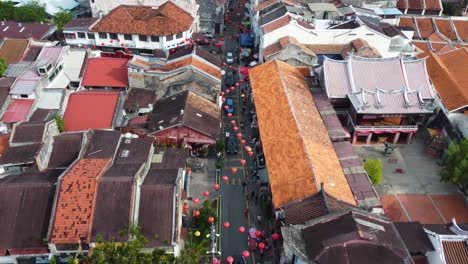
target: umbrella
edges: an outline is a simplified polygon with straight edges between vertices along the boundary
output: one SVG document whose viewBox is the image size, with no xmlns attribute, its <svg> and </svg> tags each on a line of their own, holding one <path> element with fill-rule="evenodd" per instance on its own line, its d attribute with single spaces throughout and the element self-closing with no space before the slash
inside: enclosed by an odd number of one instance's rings
<svg viewBox="0 0 468 264">
<path fill-rule="evenodd" d="M 257 229 L 253 227 L 249 229 L 249 234 L 250 238 L 256 238 L 255 232 L 256 234 L 257 230 Z"/>
</svg>

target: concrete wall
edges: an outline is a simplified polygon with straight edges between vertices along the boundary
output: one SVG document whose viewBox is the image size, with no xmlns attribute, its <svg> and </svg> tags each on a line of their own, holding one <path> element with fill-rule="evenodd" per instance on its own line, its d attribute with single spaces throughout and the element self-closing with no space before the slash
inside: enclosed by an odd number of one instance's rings
<svg viewBox="0 0 468 264">
<path fill-rule="evenodd" d="M 281 51 L 280 52 L 268 57 L 267 60 L 268 61 L 275 59 L 277 59 L 287 63 L 293 66 L 305 66 L 310 67 L 314 66 L 317 62 L 317 57 L 313 56 L 310 55 L 302 51 L 301 51 L 300 47 L 299 47 L 295 45 L 288 45 Z"/>
</svg>

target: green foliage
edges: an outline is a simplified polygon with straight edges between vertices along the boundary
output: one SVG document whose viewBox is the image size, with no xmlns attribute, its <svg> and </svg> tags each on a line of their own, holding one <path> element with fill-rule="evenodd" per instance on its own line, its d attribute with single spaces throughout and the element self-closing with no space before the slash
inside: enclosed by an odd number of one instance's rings
<svg viewBox="0 0 468 264">
<path fill-rule="evenodd" d="M 193 224 L 192 228 L 193 230 L 197 230 L 201 232 L 201 236 L 199 237 L 203 237 L 210 233 L 210 228 L 211 224 L 208 222 L 208 218 L 211 216 L 215 218 L 215 223 L 216 221 L 216 215 L 215 211 L 212 206 L 211 201 L 207 200 L 203 203 L 203 207 L 199 210 L 201 214 L 197 217 L 193 217 Z"/>
<path fill-rule="evenodd" d="M 216 151 L 218 152 L 222 152 L 225 148 L 225 140 L 223 139 L 218 139 L 216 142 Z"/>
<path fill-rule="evenodd" d="M 20 22 L 47 22 L 47 14 L 45 10 L 45 5 L 41 4 L 37 1 L 28 1 L 24 5 L 15 7 L 12 2 L 0 2 L 0 19 L 14 20 Z"/>
<path fill-rule="evenodd" d="M 442 3 L 443 7 L 443 12 L 445 15 L 454 16 L 462 16 L 463 11 L 464 7 L 462 4 L 456 3 L 452 3 L 444 2 Z"/>
<path fill-rule="evenodd" d="M 62 133 L 64 131 L 65 127 L 64 121 L 62 117 L 57 114 L 54 117 L 55 120 L 57 124 L 58 130 Z"/>
<path fill-rule="evenodd" d="M 206 259 L 207 241 L 206 237 L 201 236 L 196 238 L 190 231 L 188 234 L 188 240 L 185 245 L 185 249 L 181 252 L 180 256 L 176 259 L 175 263 L 179 264 L 196 263 L 208 263 L 208 260 Z M 202 240 L 196 240 L 200 238 Z"/>
<path fill-rule="evenodd" d="M 447 182 L 451 182 L 456 185 L 461 192 L 466 196 L 468 196 L 468 139 L 465 139 L 461 142 L 451 142 L 448 148 L 447 153 L 445 160 L 444 168 L 441 172 L 441 180 Z"/>
<path fill-rule="evenodd" d="M 383 172 L 383 167 L 381 159 L 374 159 L 376 160 L 371 159 L 367 159 L 364 163 L 364 167 L 371 180 L 372 184 L 380 184 L 382 180 Z"/>
<path fill-rule="evenodd" d="M 207 155 L 209 151 L 208 147 L 203 147 L 201 150 L 201 154 L 205 156 Z"/>
<path fill-rule="evenodd" d="M 64 25 L 73 19 L 73 17 L 72 13 L 66 10 L 62 9 L 61 10 L 61 11 L 55 14 L 53 18 L 53 22 L 55 26 L 56 25 L 58 30 L 61 31 L 62 31 Z"/>
<path fill-rule="evenodd" d="M 1 77 L 6 70 L 8 65 L 7 64 L 4 58 L 0 58 L 0 75 Z"/>
<path fill-rule="evenodd" d="M 224 162 L 222 158 L 218 158 L 215 164 L 215 165 L 217 169 L 221 169 L 224 165 Z"/>
</svg>

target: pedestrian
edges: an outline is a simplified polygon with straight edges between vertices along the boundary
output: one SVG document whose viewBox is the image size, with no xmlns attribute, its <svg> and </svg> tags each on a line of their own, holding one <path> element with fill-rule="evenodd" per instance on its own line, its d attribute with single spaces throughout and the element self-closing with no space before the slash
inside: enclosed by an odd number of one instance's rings
<svg viewBox="0 0 468 264">
<path fill-rule="evenodd" d="M 242 108 L 242 112 L 244 115 L 246 111 L 246 107 L 244 105 Z"/>
<path fill-rule="evenodd" d="M 251 198 L 254 198 L 255 194 L 253 190 L 251 193 Z"/>
</svg>

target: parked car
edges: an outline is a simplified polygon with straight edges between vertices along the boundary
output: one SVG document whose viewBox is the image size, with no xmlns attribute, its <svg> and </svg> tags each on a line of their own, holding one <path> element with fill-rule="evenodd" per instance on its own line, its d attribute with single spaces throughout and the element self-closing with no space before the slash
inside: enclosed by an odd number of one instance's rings
<svg viewBox="0 0 468 264">
<path fill-rule="evenodd" d="M 230 134 L 227 140 L 226 149 L 226 153 L 231 154 L 237 154 L 238 150 L 238 145 L 236 137 L 235 138 L 234 134 Z"/>
<path fill-rule="evenodd" d="M 226 75 L 226 85 L 227 87 L 232 86 L 235 84 L 234 73 L 232 71 L 228 71 L 228 73 Z"/>
<path fill-rule="evenodd" d="M 232 52 L 228 52 L 226 55 L 226 61 L 228 64 L 232 64 L 234 61 L 233 53 Z"/>
<path fill-rule="evenodd" d="M 234 104 L 233 99 L 229 98 L 226 101 L 225 105 L 226 105 L 229 107 L 225 110 L 227 114 L 228 113 L 234 114 Z"/>
</svg>

